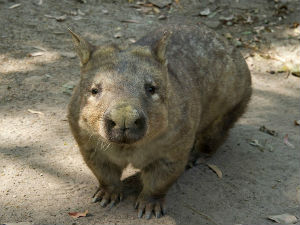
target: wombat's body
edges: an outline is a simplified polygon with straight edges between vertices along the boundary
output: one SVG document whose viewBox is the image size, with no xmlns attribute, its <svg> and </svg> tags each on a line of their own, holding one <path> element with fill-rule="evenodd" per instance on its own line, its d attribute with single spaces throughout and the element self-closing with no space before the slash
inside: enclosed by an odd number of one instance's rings
<svg viewBox="0 0 300 225">
<path fill-rule="evenodd" d="M 248 68 L 241 54 L 215 33 L 205 27 L 177 25 L 158 29 L 149 34 L 127 49 L 121 50 L 114 46 L 94 47 L 73 33 L 76 48 L 81 60 L 81 81 L 74 93 L 69 108 L 69 122 L 84 159 L 99 181 L 101 189 L 97 197 L 102 198 L 101 205 L 106 205 L 110 200 L 112 205 L 118 200 L 122 191 L 120 179 L 122 170 L 130 163 L 135 167 L 141 170 L 143 189 L 137 201 L 140 218 L 145 210 L 146 218 L 149 218 L 153 209 L 158 218 L 163 208 L 163 199 L 168 189 L 184 170 L 189 159 L 195 159 L 199 152 L 212 152 L 223 142 L 229 129 L 243 112 L 251 96 L 251 80 Z"/>
</svg>

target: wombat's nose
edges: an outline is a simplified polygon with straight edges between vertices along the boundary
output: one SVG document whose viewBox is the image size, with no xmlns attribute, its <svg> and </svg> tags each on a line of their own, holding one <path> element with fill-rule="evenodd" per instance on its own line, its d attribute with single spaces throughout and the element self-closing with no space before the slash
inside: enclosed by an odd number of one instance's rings
<svg viewBox="0 0 300 225">
<path fill-rule="evenodd" d="M 109 140 L 113 142 L 120 143 L 124 143 L 129 144 L 137 141 L 142 138 L 145 134 L 147 125 L 146 122 L 146 118 L 144 114 L 140 111 L 127 104 L 123 104 L 115 107 L 106 113 L 104 121 L 105 125 L 105 130 Z"/>
</svg>

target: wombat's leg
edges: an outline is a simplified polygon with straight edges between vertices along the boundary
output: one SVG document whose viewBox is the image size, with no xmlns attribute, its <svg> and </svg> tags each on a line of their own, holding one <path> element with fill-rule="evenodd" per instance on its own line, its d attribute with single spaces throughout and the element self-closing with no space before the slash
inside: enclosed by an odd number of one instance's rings
<svg viewBox="0 0 300 225">
<path fill-rule="evenodd" d="M 194 163 L 201 155 L 205 156 L 205 153 L 212 155 L 217 149 L 226 139 L 228 135 L 230 128 L 232 128 L 234 124 L 238 119 L 244 112 L 249 101 L 251 92 L 248 93 L 244 99 L 231 110 L 222 116 L 217 118 L 206 128 L 198 133 L 194 146 L 190 154 L 189 164 Z"/>
<path fill-rule="evenodd" d="M 150 219 L 153 210 L 158 219 L 165 211 L 164 198 L 168 189 L 176 180 L 184 170 L 187 160 L 179 160 L 175 162 L 167 159 L 162 159 L 158 160 L 142 169 L 141 173 L 141 177 L 143 185 L 143 188 L 136 202 L 136 208 L 138 208 L 138 216 L 140 219 L 145 212 L 145 219 Z"/>
<path fill-rule="evenodd" d="M 108 161 L 97 161 L 97 163 L 93 163 L 90 167 L 93 172 L 97 178 L 99 182 L 99 187 L 93 197 L 93 202 L 97 202 L 97 201 L 101 200 L 100 204 L 103 208 L 104 207 L 110 202 L 109 206 L 110 208 L 114 206 L 118 201 L 122 200 L 123 196 L 122 191 L 122 185 L 120 180 L 122 169 L 120 168 L 116 165 Z"/>
</svg>

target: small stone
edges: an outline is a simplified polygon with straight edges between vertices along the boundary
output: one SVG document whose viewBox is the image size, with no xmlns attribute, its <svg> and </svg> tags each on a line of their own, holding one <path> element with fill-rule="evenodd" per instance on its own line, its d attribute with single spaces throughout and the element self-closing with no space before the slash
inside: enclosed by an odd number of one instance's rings
<svg viewBox="0 0 300 225">
<path fill-rule="evenodd" d="M 133 38 L 130 38 L 128 39 L 130 43 L 135 43 L 137 41 Z"/>
<path fill-rule="evenodd" d="M 157 18 L 160 20 L 164 20 L 168 18 L 164 15 L 161 15 Z"/>
<path fill-rule="evenodd" d="M 229 33 L 225 33 L 225 35 L 224 36 L 228 39 L 232 39 L 232 35 Z"/>
<path fill-rule="evenodd" d="M 122 37 L 123 36 L 121 32 L 118 32 L 114 34 L 114 38 L 118 38 L 117 39 Z"/>
<path fill-rule="evenodd" d="M 205 21 L 205 24 L 210 28 L 214 29 L 218 28 L 221 24 L 219 21 Z"/>
<path fill-rule="evenodd" d="M 205 8 L 204 10 L 200 11 L 199 15 L 202 16 L 208 16 L 211 12 L 209 8 Z"/>
<path fill-rule="evenodd" d="M 237 40 L 233 40 L 235 41 L 233 42 L 236 47 L 241 47 L 243 45 L 241 41 Z"/>
</svg>

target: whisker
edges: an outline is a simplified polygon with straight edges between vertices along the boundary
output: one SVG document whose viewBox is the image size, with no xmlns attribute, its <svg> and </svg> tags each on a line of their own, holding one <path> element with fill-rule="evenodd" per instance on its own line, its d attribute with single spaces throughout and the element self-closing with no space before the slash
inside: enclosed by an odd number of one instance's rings
<svg viewBox="0 0 300 225">
<path fill-rule="evenodd" d="M 107 143 L 107 145 L 105 149 L 106 152 L 109 148 L 110 146 L 110 143 Z"/>
<path fill-rule="evenodd" d="M 107 147 L 106 143 L 104 143 L 104 146 L 102 150 L 105 151 L 106 151 L 106 147 Z"/>
<path fill-rule="evenodd" d="M 93 135 L 93 133 L 89 136 L 88 141 L 89 142 Z"/>
</svg>

